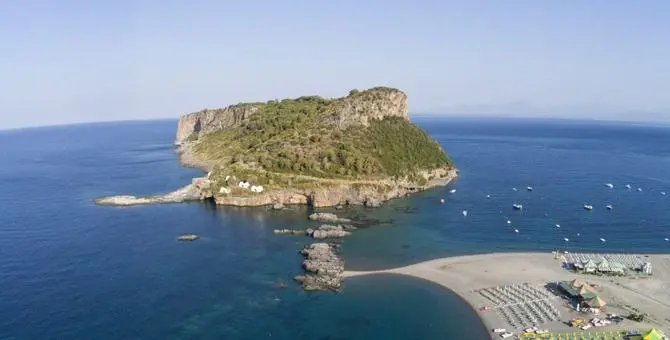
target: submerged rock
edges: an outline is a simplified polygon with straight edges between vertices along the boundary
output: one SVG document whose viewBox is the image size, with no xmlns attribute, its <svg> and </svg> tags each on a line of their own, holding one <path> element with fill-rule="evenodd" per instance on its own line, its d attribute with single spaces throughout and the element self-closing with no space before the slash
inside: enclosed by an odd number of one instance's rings
<svg viewBox="0 0 670 340">
<path fill-rule="evenodd" d="M 330 213 L 314 213 L 308 216 L 310 220 L 325 222 L 334 223 L 349 223 L 352 221 L 349 219 L 345 218 L 341 218 L 334 214 Z"/>
<path fill-rule="evenodd" d="M 351 235 L 352 231 L 357 229 L 356 227 L 349 225 L 332 225 L 324 224 L 315 229 L 311 228 L 304 229 L 277 229 L 273 230 L 273 234 L 296 235 L 304 235 L 309 236 L 315 239 L 338 238 L 345 237 Z"/>
<path fill-rule="evenodd" d="M 335 238 L 340 238 L 345 237 L 351 235 L 351 231 L 355 230 L 356 228 L 352 226 L 334 225 L 329 225 L 325 224 L 314 230 L 311 234 L 312 238 L 316 239 Z"/>
<path fill-rule="evenodd" d="M 301 252 L 305 259 L 303 262 L 303 267 L 306 272 L 306 275 L 298 275 L 293 278 L 301 284 L 304 290 L 309 291 L 322 290 L 339 291 L 341 286 L 342 276 L 344 269 L 344 262 L 336 253 L 337 245 L 325 243 L 315 243 L 306 246 Z"/>
</svg>

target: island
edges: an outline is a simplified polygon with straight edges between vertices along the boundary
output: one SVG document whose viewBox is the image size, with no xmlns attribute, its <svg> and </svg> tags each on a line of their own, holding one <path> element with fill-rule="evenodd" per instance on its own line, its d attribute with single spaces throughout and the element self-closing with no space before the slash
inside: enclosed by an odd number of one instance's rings
<svg viewBox="0 0 670 340">
<path fill-rule="evenodd" d="M 178 122 L 175 144 L 179 159 L 184 166 L 202 169 L 208 176 L 193 179 L 192 183 L 167 195 L 144 197 L 125 195 L 100 198 L 95 202 L 102 205 L 126 205 L 181 202 L 193 200 L 212 199 L 219 205 L 281 207 L 292 204 L 306 204 L 316 207 L 348 205 L 380 206 L 385 201 L 438 186 L 445 186 L 457 176 L 457 171 L 439 144 L 409 120 L 407 95 L 396 88 L 376 87 L 362 91 L 351 90 L 347 96 L 331 99 L 318 96 L 305 96 L 293 99 L 273 100 L 261 103 L 242 103 L 219 109 L 207 109 L 185 115 Z"/>
</svg>

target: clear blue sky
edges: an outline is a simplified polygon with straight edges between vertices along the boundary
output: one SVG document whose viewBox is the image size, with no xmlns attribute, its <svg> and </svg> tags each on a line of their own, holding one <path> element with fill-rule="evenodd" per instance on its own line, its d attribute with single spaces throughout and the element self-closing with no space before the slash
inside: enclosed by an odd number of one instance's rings
<svg viewBox="0 0 670 340">
<path fill-rule="evenodd" d="M 518 107 L 532 116 L 534 108 L 554 108 L 555 115 L 572 115 L 566 108 L 599 107 L 584 118 L 612 118 L 608 111 L 650 110 L 670 120 L 670 1 L 577 0 L 551 1 L 402 1 L 396 0 L 278 1 L 209 1 L 85 0 L 35 1 L 0 1 L 0 128 L 92 121 L 177 117 L 183 113 L 240 102 L 313 94 L 333 97 L 345 94 L 350 89 L 383 85 L 401 88 L 409 95 L 411 112 L 473 111 L 472 107 Z"/>
</svg>

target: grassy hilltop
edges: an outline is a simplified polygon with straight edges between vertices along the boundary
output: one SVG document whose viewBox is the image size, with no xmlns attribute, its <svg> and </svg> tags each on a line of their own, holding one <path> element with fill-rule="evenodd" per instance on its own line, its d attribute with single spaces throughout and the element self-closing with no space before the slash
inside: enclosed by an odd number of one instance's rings
<svg viewBox="0 0 670 340">
<path fill-rule="evenodd" d="M 329 99 L 313 96 L 262 103 L 239 104 L 235 107 L 252 106 L 258 109 L 251 117 L 237 126 L 229 127 L 200 137 L 194 147 L 194 153 L 200 159 L 211 161 L 224 168 L 234 167 L 283 174 L 303 175 L 322 178 L 360 180 L 388 178 L 412 177 L 419 171 L 451 166 L 451 161 L 436 142 L 422 130 L 407 120 L 400 117 L 385 117 L 371 120 L 368 126 L 354 125 L 341 129 L 334 124 L 335 116 L 351 100 L 374 102 L 385 91 L 398 91 L 386 88 L 375 88 L 360 92 L 353 90 L 348 97 Z"/>
</svg>

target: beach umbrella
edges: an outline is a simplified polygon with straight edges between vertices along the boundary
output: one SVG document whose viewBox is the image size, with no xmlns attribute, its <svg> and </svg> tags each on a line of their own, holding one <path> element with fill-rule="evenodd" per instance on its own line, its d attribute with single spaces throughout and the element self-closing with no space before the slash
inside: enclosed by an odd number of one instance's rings
<svg viewBox="0 0 670 340">
<path fill-rule="evenodd" d="M 664 339 L 664 335 L 657 330 L 655 329 L 651 329 L 651 330 L 644 334 L 643 336 L 643 340 L 659 340 Z"/>
</svg>

